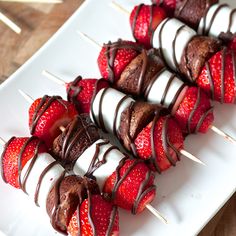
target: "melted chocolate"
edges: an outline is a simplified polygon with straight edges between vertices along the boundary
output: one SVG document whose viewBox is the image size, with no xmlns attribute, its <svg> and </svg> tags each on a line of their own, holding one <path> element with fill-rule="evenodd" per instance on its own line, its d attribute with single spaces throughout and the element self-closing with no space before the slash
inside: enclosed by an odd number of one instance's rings
<svg viewBox="0 0 236 236">
<path fill-rule="evenodd" d="M 110 41 L 106 44 L 103 45 L 103 48 L 105 48 L 105 53 L 104 53 L 106 57 L 108 70 L 109 75 L 108 76 L 110 82 L 113 83 L 115 82 L 115 76 L 114 69 L 116 56 L 119 49 L 130 49 L 134 50 L 138 52 L 141 52 L 142 48 L 141 47 L 137 45 L 131 44 L 129 42 L 123 41 L 120 38 L 118 41 L 113 43 Z"/>
<path fill-rule="evenodd" d="M 59 96 L 51 96 L 45 95 L 41 100 L 37 107 L 35 109 L 34 113 L 32 117 L 32 121 L 30 127 L 30 133 L 33 135 L 38 122 L 41 117 L 45 112 L 51 105 L 52 103 L 56 101 L 62 104 L 65 108 L 67 111 L 67 107 L 64 103 L 61 97 Z"/>
</svg>

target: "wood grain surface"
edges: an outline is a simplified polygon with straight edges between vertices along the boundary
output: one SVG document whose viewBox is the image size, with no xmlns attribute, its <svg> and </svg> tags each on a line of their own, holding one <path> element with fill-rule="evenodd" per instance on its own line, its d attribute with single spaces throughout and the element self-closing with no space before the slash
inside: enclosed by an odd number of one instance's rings
<svg viewBox="0 0 236 236">
<path fill-rule="evenodd" d="M 12 73 L 38 50 L 58 29 L 72 14 L 81 4 L 84 0 L 67 0 L 62 4 L 31 4 L 9 3 L 0 3 L 0 11 L 7 15 L 17 23 L 22 28 L 22 32 L 19 36 L 4 25 L 4 24 L 0 22 L 0 83 L 7 79 Z M 236 236 L 236 193 L 219 212 L 207 225 L 198 236 Z"/>
</svg>

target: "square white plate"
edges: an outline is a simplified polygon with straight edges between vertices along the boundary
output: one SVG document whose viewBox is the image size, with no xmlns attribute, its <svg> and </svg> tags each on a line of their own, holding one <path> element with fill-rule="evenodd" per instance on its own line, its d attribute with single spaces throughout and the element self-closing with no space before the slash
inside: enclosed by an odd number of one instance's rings
<svg viewBox="0 0 236 236">
<path fill-rule="evenodd" d="M 46 94 L 51 95 L 59 94 L 66 98 L 64 88 L 45 78 L 41 75 L 41 70 L 46 69 L 59 76 L 66 81 L 71 81 L 79 74 L 86 78 L 100 77 L 96 62 L 99 50 L 79 36 L 77 30 L 87 33 L 101 44 L 109 40 L 126 39 L 132 39 L 127 16 L 109 6 L 110 0 L 95 1 L 87 0 L 79 9 L 47 43 L 26 63 L 4 83 L 0 87 L 0 136 L 6 140 L 13 136 L 28 136 L 28 109 L 29 105 L 17 91 L 19 89 L 23 90 L 34 98 L 40 97 Z M 217 212 L 235 191 L 236 181 L 236 147 L 209 131 L 206 135 L 193 135 L 186 140 L 186 149 L 201 159 L 207 166 L 201 166 L 183 158 L 176 168 L 172 168 L 156 178 L 157 190 L 157 199 L 152 203 L 169 221 L 170 225 L 164 225 L 147 211 L 140 215 L 133 216 L 126 212 L 120 210 L 120 235 L 179 236 L 187 236 L 196 235 Z M 5 184 L 0 179 L 0 229 L 3 235 L 15 236 L 20 235 L 49 236 L 57 234 L 51 227 L 48 215 L 34 205 L 23 192 Z M 236 137 L 236 107 L 232 105 L 225 105 L 215 104 L 215 125 Z M 133 5 L 142 1 L 120 1 L 126 4 L 128 10 Z"/>
</svg>

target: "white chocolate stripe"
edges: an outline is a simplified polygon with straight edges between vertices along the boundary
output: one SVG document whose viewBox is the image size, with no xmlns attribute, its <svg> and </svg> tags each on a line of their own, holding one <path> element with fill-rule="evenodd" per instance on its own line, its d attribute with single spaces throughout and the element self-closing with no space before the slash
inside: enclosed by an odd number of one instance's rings
<svg viewBox="0 0 236 236">
<path fill-rule="evenodd" d="M 198 29 L 198 33 L 201 34 L 207 34 L 210 36 L 218 37 L 219 36 L 221 32 L 227 33 L 228 29 L 231 33 L 236 33 L 236 10 L 231 8 L 226 4 L 216 4 L 212 6 L 211 6 L 208 11 L 206 15 L 201 19 Z"/>
<path fill-rule="evenodd" d="M 94 100 L 91 108 L 92 110 L 91 115 L 91 119 L 101 127 L 102 127 L 102 124 L 100 124 L 99 116 L 101 116 L 104 123 L 105 129 L 110 133 L 114 132 L 113 131 L 114 123 L 116 123 L 115 125 L 116 131 L 119 129 L 121 116 L 122 113 L 134 100 L 123 93 L 116 90 L 112 88 L 106 88 L 99 91 Z M 122 101 L 120 105 L 119 103 Z"/>
<path fill-rule="evenodd" d="M 35 195 L 38 182 L 42 173 L 51 163 L 55 162 L 55 160 L 50 154 L 46 153 L 40 153 L 37 158 L 31 170 L 27 179 L 25 187 L 26 187 L 26 191 L 33 200 L 34 200 Z M 64 169 L 60 164 L 56 164 L 50 168 L 44 176 L 41 183 L 39 190 L 38 198 L 38 202 L 39 206 L 46 210 L 46 202 L 48 195 L 49 192 L 55 183 L 64 171 Z M 22 171 L 21 178 L 22 179 L 24 179 L 24 177 L 29 166 L 32 160 L 31 158 L 31 160 L 27 162 Z"/>
<path fill-rule="evenodd" d="M 176 99 L 176 95 L 179 91 L 179 90 L 183 85 L 184 84 L 179 78 L 175 76 L 171 82 L 170 80 L 172 79 L 173 75 L 172 73 L 166 70 L 164 70 L 155 80 L 147 96 L 147 101 L 153 103 L 157 104 L 161 104 L 162 99 L 164 95 L 165 95 L 165 98 L 163 102 L 163 107 L 168 108 L 174 101 L 172 100 Z M 166 90 L 166 95 L 163 93 L 165 93 Z"/>
<path fill-rule="evenodd" d="M 182 55 L 185 48 L 192 37 L 196 35 L 196 32 L 192 29 L 180 21 L 176 19 L 170 19 L 168 18 L 159 25 L 155 31 L 153 37 L 153 47 L 158 48 L 160 48 L 163 57 L 166 62 L 172 69 L 177 70 L 179 70 L 178 69 L 175 63 L 180 64 Z"/>
<path fill-rule="evenodd" d="M 112 149 L 107 153 L 106 157 L 106 161 L 98 168 L 93 172 L 93 176 L 95 176 L 98 184 L 101 190 L 103 189 L 104 184 L 106 180 L 116 169 L 119 164 L 120 160 L 124 158 L 124 155 L 117 149 Z M 87 173 L 88 170 L 94 156 L 96 152 L 96 145 L 102 143 L 106 142 L 105 141 L 101 139 L 100 139 L 94 143 L 88 148 L 84 151 L 82 155 L 78 158 L 74 166 L 73 170 L 75 174 L 83 175 Z M 113 146 L 109 143 L 104 145 L 99 146 L 98 160 L 100 161 L 103 160 L 104 155 L 107 150 Z"/>
</svg>

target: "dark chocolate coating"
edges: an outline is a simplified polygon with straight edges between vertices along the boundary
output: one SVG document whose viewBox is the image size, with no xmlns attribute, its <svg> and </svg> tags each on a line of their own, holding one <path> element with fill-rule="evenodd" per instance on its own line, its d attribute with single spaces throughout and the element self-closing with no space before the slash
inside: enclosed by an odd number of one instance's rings
<svg viewBox="0 0 236 236">
<path fill-rule="evenodd" d="M 185 0 L 181 1 L 177 1 L 177 3 L 174 15 L 175 17 L 183 22 L 196 30 L 197 30 L 199 24 L 202 17 L 204 17 L 210 6 L 219 2 L 218 0 Z"/>
<path fill-rule="evenodd" d="M 222 49 L 221 48 L 222 42 L 219 40 L 214 38 L 202 36 L 194 36 L 185 48 L 181 58 L 181 62 L 179 66 L 179 69 L 182 74 L 186 76 L 189 81 L 195 81 L 198 77 L 200 74 L 202 69 L 207 61 L 217 52 Z"/>
<path fill-rule="evenodd" d="M 154 80 L 157 73 L 161 71 L 164 67 L 164 64 L 159 54 L 159 51 L 155 50 L 151 50 L 147 51 L 142 49 L 142 53 L 141 53 L 135 58 L 129 64 L 122 73 L 119 80 L 116 82 L 115 87 L 119 89 L 120 91 L 136 96 L 144 95 L 145 91 L 150 83 Z"/>
<path fill-rule="evenodd" d="M 81 154 L 90 146 L 96 141 L 100 138 L 97 127 L 91 121 L 88 114 L 82 114 L 75 117 L 73 120 L 59 136 L 54 140 L 53 147 L 53 154 L 57 157 L 64 167 L 69 170 L 73 168 L 74 164 Z"/>
<path fill-rule="evenodd" d="M 80 177 L 75 175 L 64 177 L 61 181 L 59 185 L 59 192 L 56 191 L 56 186 L 54 186 L 49 193 L 46 206 L 48 215 L 51 216 L 55 210 L 54 216 L 55 216 L 54 222 L 57 230 L 61 232 L 66 234 L 68 225 L 71 218 L 74 213 L 79 205 L 81 204 L 83 200 L 87 198 L 87 186 L 89 191 L 93 194 L 99 194 L 99 188 L 95 181 L 90 179 Z M 59 202 L 54 200 L 58 198 L 57 194 L 59 194 Z"/>
</svg>

